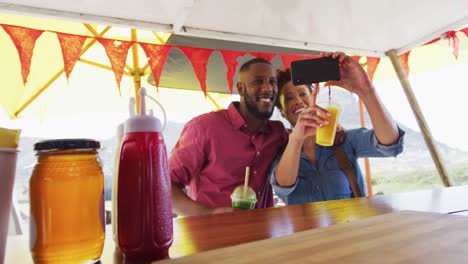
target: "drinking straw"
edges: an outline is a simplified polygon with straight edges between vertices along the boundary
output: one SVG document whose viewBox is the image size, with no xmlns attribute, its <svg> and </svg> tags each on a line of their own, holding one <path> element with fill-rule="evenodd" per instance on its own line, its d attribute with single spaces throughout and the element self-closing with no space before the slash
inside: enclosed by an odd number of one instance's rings
<svg viewBox="0 0 468 264">
<path fill-rule="evenodd" d="M 250 168 L 251 167 L 247 166 L 245 172 L 245 179 L 244 184 L 243 195 L 244 197 L 248 194 L 247 193 L 249 178 L 249 174 Z"/>
</svg>

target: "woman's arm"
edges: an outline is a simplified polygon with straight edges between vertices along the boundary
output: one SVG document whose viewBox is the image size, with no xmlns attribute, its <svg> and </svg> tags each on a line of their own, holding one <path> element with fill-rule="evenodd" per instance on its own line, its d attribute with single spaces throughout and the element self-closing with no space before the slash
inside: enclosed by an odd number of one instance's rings
<svg viewBox="0 0 468 264">
<path fill-rule="evenodd" d="M 379 142 L 384 145 L 390 145 L 396 143 L 399 137 L 399 133 L 396 124 L 376 93 L 374 86 L 363 69 L 357 61 L 341 52 L 334 53 L 325 53 L 324 55 L 339 59 L 341 79 L 338 81 L 329 81 L 324 85 L 335 85 L 346 89 L 358 95 L 363 102 L 369 114 L 376 137 Z"/>
</svg>

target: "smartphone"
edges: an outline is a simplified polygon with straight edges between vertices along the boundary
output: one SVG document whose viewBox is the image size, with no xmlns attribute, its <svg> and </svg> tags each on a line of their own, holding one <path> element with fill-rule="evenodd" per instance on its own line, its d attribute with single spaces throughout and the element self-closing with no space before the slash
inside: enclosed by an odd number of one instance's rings
<svg viewBox="0 0 468 264">
<path fill-rule="evenodd" d="M 294 85 L 299 85 L 317 83 L 332 80 L 340 80 L 340 71 L 338 59 L 334 59 L 330 57 L 321 57 L 323 58 L 310 59 L 295 61 L 291 62 L 291 75 L 292 81 Z"/>
</svg>

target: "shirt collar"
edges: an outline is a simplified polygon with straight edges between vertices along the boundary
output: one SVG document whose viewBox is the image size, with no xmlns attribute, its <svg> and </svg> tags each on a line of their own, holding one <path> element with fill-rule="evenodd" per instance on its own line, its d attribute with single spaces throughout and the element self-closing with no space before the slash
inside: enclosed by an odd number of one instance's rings
<svg viewBox="0 0 468 264">
<path fill-rule="evenodd" d="M 239 129 L 242 127 L 248 128 L 247 124 L 239 112 L 240 103 L 238 102 L 232 102 L 229 106 L 227 110 L 230 119 L 234 129 Z M 272 129 L 271 126 L 270 121 L 267 121 L 265 127 L 259 130 L 259 132 L 264 133 L 270 133 Z"/>
</svg>

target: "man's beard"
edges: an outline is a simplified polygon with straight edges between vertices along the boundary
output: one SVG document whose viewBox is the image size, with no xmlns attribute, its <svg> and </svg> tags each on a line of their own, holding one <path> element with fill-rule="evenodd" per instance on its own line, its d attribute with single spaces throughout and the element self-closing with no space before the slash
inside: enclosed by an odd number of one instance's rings
<svg viewBox="0 0 468 264">
<path fill-rule="evenodd" d="M 248 92 L 244 90 L 244 95 L 243 93 L 245 104 L 248 110 L 252 115 L 261 120 L 269 120 L 273 113 L 274 107 L 274 105 L 269 112 L 263 112 L 258 109 L 255 98 L 252 98 L 255 96 L 251 96 L 246 93 Z"/>
</svg>

